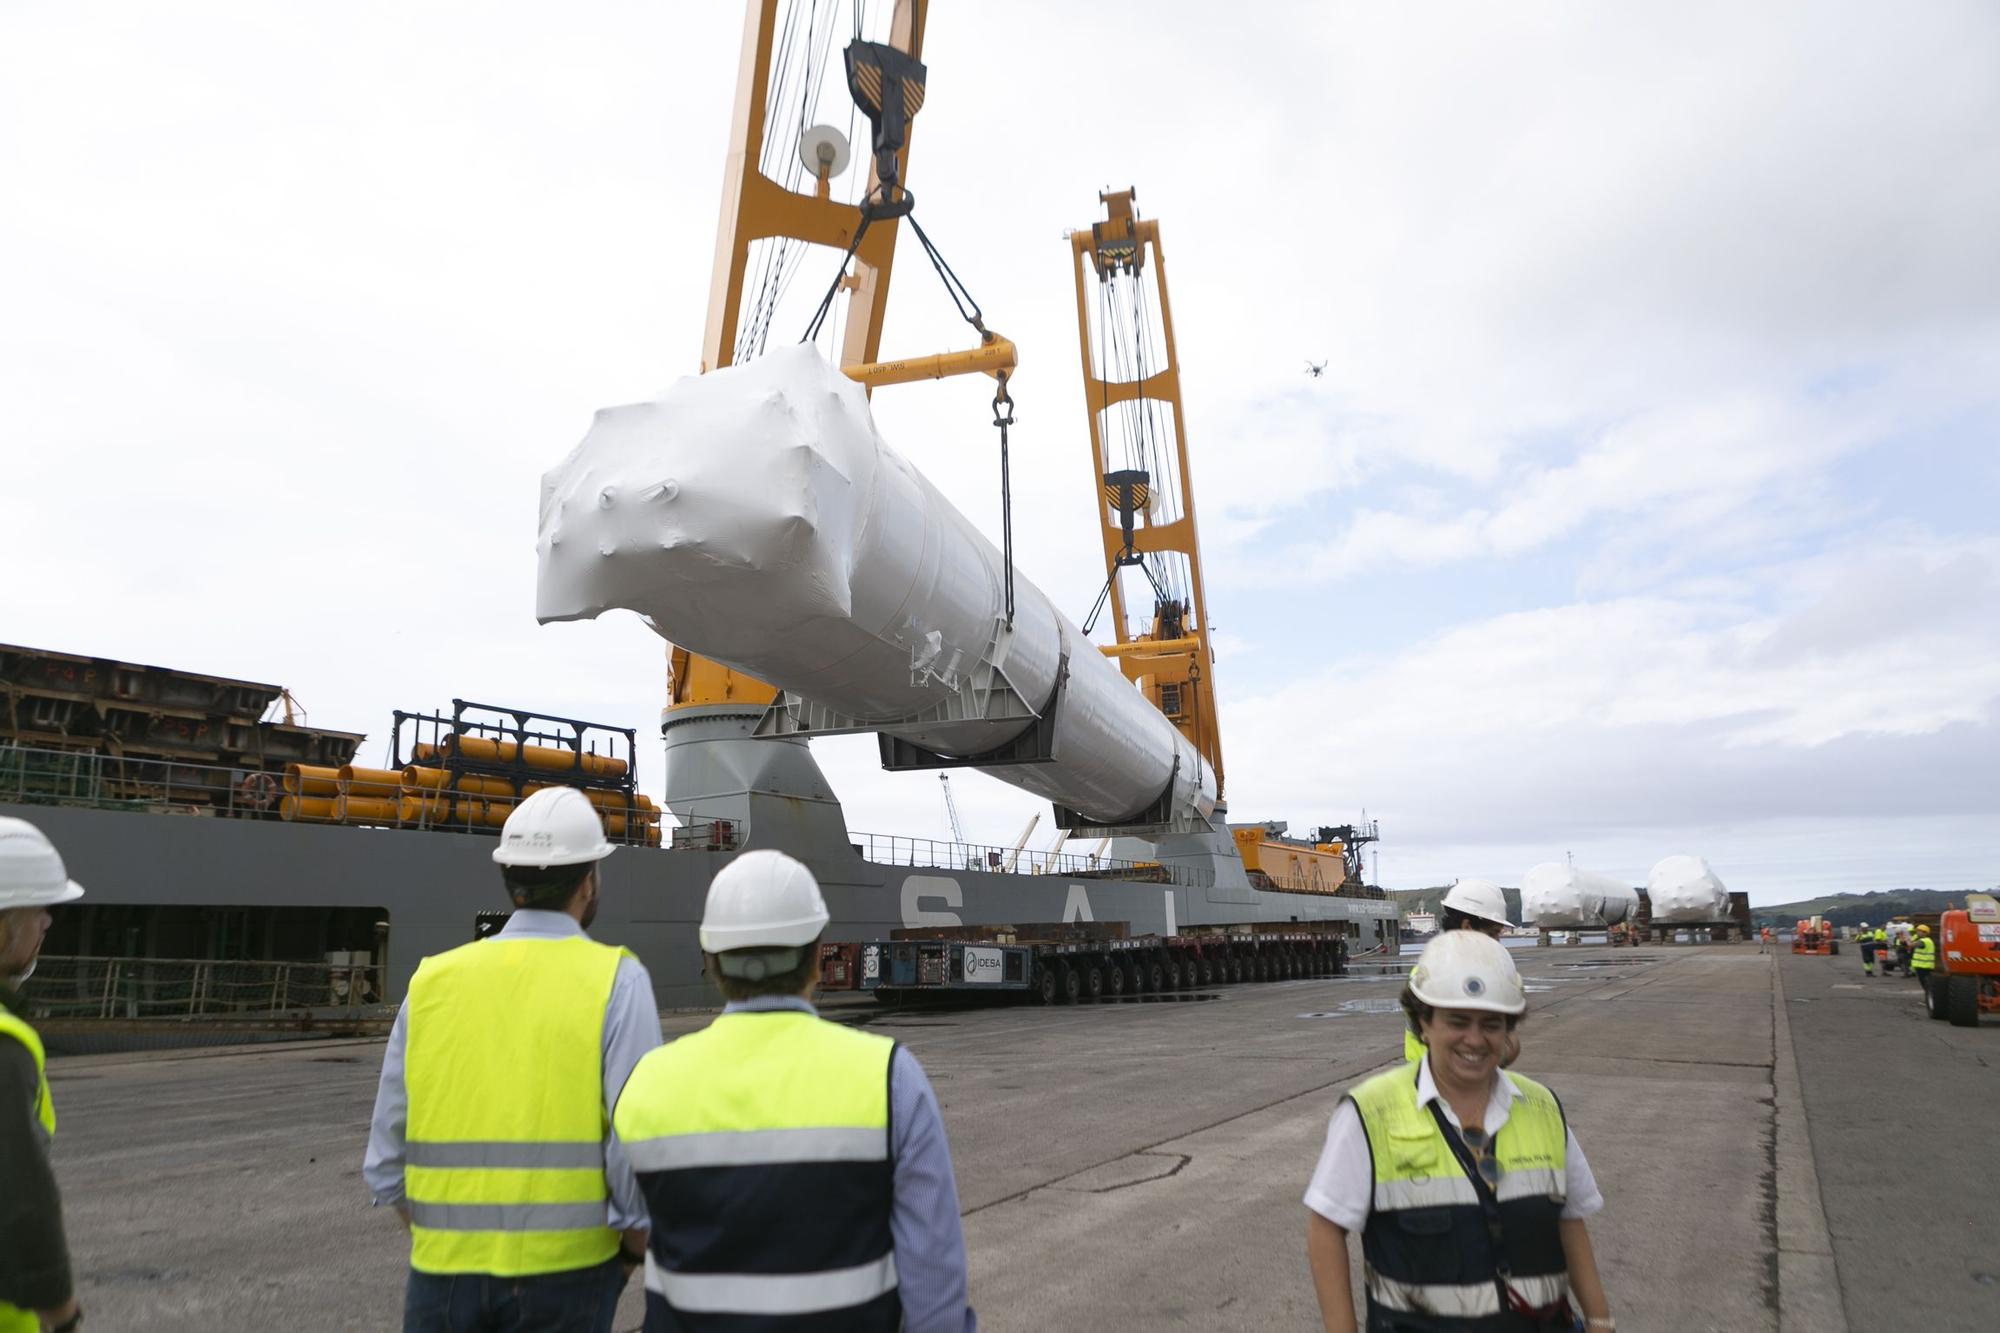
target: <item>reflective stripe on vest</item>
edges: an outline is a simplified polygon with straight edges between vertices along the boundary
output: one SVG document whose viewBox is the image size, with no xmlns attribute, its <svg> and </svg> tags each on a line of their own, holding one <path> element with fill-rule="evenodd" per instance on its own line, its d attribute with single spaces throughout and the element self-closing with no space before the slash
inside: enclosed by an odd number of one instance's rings
<svg viewBox="0 0 2000 1333">
<path fill-rule="evenodd" d="M 35 1116 L 40 1129 L 44 1150 L 52 1142 L 56 1122 L 52 1099 L 46 1077 L 46 1062 L 43 1044 L 34 1029 L 11 1011 L 0 1007 L 0 1034 L 18 1041 L 28 1049 L 36 1071 Z M 0 1301 L 0 1333 L 39 1333 L 41 1323 L 33 1312 Z"/>
<path fill-rule="evenodd" d="M 751 1317 L 780 1321 L 786 1330 L 898 1328 L 901 1318 L 890 1228 L 894 1167 L 890 1145 L 889 1080 L 893 1041 L 827 1022 L 801 1010 L 726 1012 L 707 1028 L 647 1054 L 629 1078 L 614 1114 L 614 1126 L 647 1198 L 653 1219 L 647 1268 L 649 1329 L 738 1329 Z"/>
<path fill-rule="evenodd" d="M 1503 1302 L 1494 1280 L 1496 1266 L 1478 1196 L 1428 1109 L 1416 1104 L 1417 1065 L 1405 1065 L 1369 1079 L 1351 1092 L 1368 1138 L 1375 1176 L 1372 1209 L 1363 1232 L 1364 1274 L 1371 1305 L 1389 1311 L 1451 1319 L 1479 1319 L 1503 1314 Z M 1492 1147 L 1501 1174 L 1494 1191 L 1500 1205 L 1511 1289 L 1536 1308 L 1556 1304 L 1569 1288 L 1558 1223 L 1566 1191 L 1566 1128 L 1555 1096 L 1530 1079 L 1508 1074 L 1520 1091 Z"/>
<path fill-rule="evenodd" d="M 607 1222 L 608 1192 L 603 1173 L 607 1115 L 603 1106 L 602 1035 L 606 1007 L 623 951 L 585 938 L 511 938 L 501 935 L 424 960 L 408 987 L 405 1070 L 409 1102 L 405 1180 L 412 1235 L 411 1267 L 424 1272 L 521 1276 L 568 1271 L 603 1263 L 620 1244 Z"/>
</svg>

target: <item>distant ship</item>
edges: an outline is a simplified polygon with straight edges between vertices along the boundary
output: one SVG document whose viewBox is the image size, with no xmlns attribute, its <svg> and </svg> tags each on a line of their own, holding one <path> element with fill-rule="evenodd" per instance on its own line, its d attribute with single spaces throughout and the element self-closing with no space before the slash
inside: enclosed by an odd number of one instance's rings
<svg viewBox="0 0 2000 1333">
<path fill-rule="evenodd" d="M 1433 912 L 1418 910 L 1405 914 L 1402 933 L 1405 938 L 1423 938 L 1435 934 L 1437 927 L 1437 918 Z"/>
</svg>

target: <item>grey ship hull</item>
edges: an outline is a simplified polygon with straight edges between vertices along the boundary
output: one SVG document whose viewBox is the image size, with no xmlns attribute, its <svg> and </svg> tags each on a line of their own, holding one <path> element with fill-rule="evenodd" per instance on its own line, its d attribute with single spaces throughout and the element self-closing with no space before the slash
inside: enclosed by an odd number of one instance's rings
<svg viewBox="0 0 2000 1333">
<path fill-rule="evenodd" d="M 0 813 L 33 820 L 56 842 L 93 905 L 230 908 L 308 907 L 378 909 L 387 916 L 386 995 L 399 999 L 420 958 L 469 941 L 479 914 L 507 909 L 488 837 L 468 834 L 0 804 Z M 1395 914 L 1389 901 L 1222 885 L 1204 888 L 1124 880 L 886 865 L 866 860 L 843 841 L 822 837 L 785 847 L 815 870 L 832 914 L 828 940 L 880 939 L 898 927 L 1075 920 L 1125 921 L 1135 934 L 1168 934 L 1182 927 L 1219 923 L 1351 920 L 1369 942 Z M 631 948 L 647 965 L 662 1007 L 708 1004 L 716 998 L 701 978 L 696 929 L 708 883 L 736 853 L 625 847 L 605 864 L 603 904 L 592 935 Z"/>
</svg>

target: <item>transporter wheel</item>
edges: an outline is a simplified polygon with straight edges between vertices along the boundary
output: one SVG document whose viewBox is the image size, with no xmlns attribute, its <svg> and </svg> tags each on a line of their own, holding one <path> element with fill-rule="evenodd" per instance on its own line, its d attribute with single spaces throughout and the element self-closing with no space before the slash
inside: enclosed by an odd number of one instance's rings
<svg viewBox="0 0 2000 1333">
<path fill-rule="evenodd" d="M 1229 980 L 1233 983 L 1241 983 L 1244 979 L 1244 962 L 1240 956 L 1233 956 L 1227 960 Z"/>
<path fill-rule="evenodd" d="M 1125 993 L 1135 995 L 1142 993 L 1145 987 L 1145 978 L 1143 968 L 1138 961 L 1128 958 L 1121 965 L 1125 978 Z"/>
<path fill-rule="evenodd" d="M 1082 995 L 1083 981 L 1079 971 L 1073 964 L 1064 963 L 1058 971 L 1058 992 L 1057 1004 L 1076 1004 Z"/>
<path fill-rule="evenodd" d="M 1147 962 L 1146 972 L 1148 980 L 1148 992 L 1159 993 L 1172 989 L 1166 962 L 1158 958 L 1153 958 Z"/>
<path fill-rule="evenodd" d="M 1261 983 L 1270 981 L 1272 977 L 1272 958 L 1268 955 L 1260 953 L 1253 960 L 1255 971 L 1254 980 Z"/>
<path fill-rule="evenodd" d="M 1973 975 L 1941 976 L 1934 974 L 1930 986 L 1933 995 L 1944 985 L 1949 989 L 1946 1002 L 1949 1019 L 1953 1026 L 1976 1027 L 1979 1021 L 1979 979 Z"/>
<path fill-rule="evenodd" d="M 1944 978 L 1938 978 L 1926 989 L 1924 999 L 1926 1011 L 1932 1020 L 1945 1021 L 1949 1016 L 1949 1008 L 1947 998 L 1948 989 Z"/>
<path fill-rule="evenodd" d="M 1103 998 L 1106 986 L 1102 967 L 1097 962 L 1093 961 L 1083 965 L 1081 975 L 1081 997 L 1084 1001 L 1095 1003 Z"/>
<path fill-rule="evenodd" d="M 1116 960 L 1110 960 L 1103 970 L 1104 992 L 1106 997 L 1114 999 L 1124 996 L 1127 986 L 1127 972 L 1123 963 Z"/>
<path fill-rule="evenodd" d="M 1199 961 L 1199 984 L 1204 987 L 1214 986 L 1216 979 L 1216 965 L 1214 960 L 1205 956 Z"/>
<path fill-rule="evenodd" d="M 1060 998 L 1061 988 L 1057 968 L 1044 964 L 1037 967 L 1034 985 L 1032 993 L 1034 1002 L 1039 1005 L 1047 1005 L 1057 1003 Z"/>
</svg>

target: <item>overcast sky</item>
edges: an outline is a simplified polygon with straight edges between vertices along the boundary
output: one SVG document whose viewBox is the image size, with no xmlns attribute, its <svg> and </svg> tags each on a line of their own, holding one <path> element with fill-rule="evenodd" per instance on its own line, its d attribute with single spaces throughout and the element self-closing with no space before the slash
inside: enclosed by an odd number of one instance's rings
<svg viewBox="0 0 2000 1333">
<path fill-rule="evenodd" d="M 2000 12 L 1988 3 L 1306 4 L 1120 6 L 946 3 L 932 14 L 910 175 L 926 225 L 1000 328 L 1021 343 L 1014 507 L 1025 572 L 1081 620 L 1101 582 L 1065 231 L 1099 218 L 1096 190 L 1131 185 L 1166 233 L 1213 618 L 1232 819 L 1382 820 L 1381 881 L 1408 888 L 1560 858 L 1639 882 L 1661 856 L 1696 852 L 1762 903 L 1830 890 L 1995 884 L 2000 856 Z M 4 1 L 0 9 L 0 424 L 15 575 L 0 588 L 0 639 L 288 684 L 322 725 L 367 732 L 378 759 L 393 708 L 445 707 L 457 695 L 656 729 L 663 646 L 630 615 L 541 629 L 532 620 L 537 479 L 581 438 L 596 407 L 648 399 L 698 364 L 741 27 L 734 4 L 297 4 Z M 997 531 L 997 471 L 983 385 L 964 380 L 878 394 L 883 432 L 988 531 Z M 946 835 L 935 778 L 880 774 L 866 738 L 815 746 L 858 831 Z M 886 352 L 966 345 L 943 293 L 907 244 L 894 282 Z M 974 840 L 1010 844 L 1039 803 L 971 774 L 956 781 Z M 645 742 L 642 780 L 658 792 L 659 746 Z"/>
</svg>

